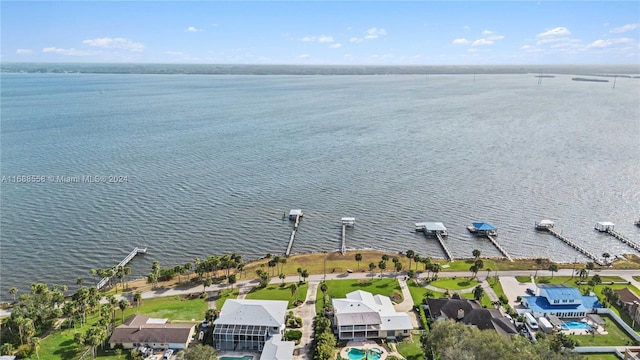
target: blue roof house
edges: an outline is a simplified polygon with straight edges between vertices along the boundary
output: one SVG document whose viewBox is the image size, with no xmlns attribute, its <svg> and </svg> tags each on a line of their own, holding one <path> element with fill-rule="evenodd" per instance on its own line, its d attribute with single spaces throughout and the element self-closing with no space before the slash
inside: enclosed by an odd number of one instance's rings
<svg viewBox="0 0 640 360">
<path fill-rule="evenodd" d="M 603 308 L 596 296 L 583 296 L 578 289 L 560 284 L 542 284 L 538 286 L 540 296 L 526 296 L 522 297 L 523 312 L 529 312 L 535 317 L 545 317 L 549 315 L 554 315 L 560 318 L 580 318 L 584 317 L 589 313 L 596 312 L 596 308 Z"/>
<path fill-rule="evenodd" d="M 496 227 L 490 223 L 486 222 L 473 222 L 472 225 L 468 226 L 467 229 L 472 233 L 474 233 L 480 235 L 488 235 L 493 236 L 497 235 L 497 227 Z"/>
</svg>

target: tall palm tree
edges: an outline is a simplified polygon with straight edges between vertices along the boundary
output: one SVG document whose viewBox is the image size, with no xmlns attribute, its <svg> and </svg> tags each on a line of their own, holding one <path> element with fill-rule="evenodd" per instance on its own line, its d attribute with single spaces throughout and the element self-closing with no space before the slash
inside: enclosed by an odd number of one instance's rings
<svg viewBox="0 0 640 360">
<path fill-rule="evenodd" d="M 369 265 L 369 270 L 371 271 L 371 275 L 372 279 L 374 277 L 374 273 L 373 271 L 375 270 L 376 266 L 376 264 L 372 262 Z"/>
<path fill-rule="evenodd" d="M 382 274 L 383 272 L 386 268 L 386 262 L 383 260 L 381 260 L 378 264 L 378 266 L 380 270 L 380 278 L 382 278 Z"/>
<path fill-rule="evenodd" d="M 140 303 L 142 299 L 141 293 L 140 292 L 136 292 L 133 297 L 133 301 L 135 302 L 136 306 L 136 313 L 138 312 Z"/>
<path fill-rule="evenodd" d="M 473 257 L 477 260 L 480 256 L 481 255 L 481 251 L 477 249 L 474 249 L 472 252 Z"/>
<path fill-rule="evenodd" d="M 558 271 L 558 265 L 553 263 L 549 266 L 548 270 L 552 273 L 552 279 L 554 274 L 554 273 Z"/>
<path fill-rule="evenodd" d="M 358 265 L 358 272 L 359 270 L 359 266 L 362 259 L 363 258 L 361 253 L 356 253 L 355 256 L 355 260 L 357 261 Z"/>
<path fill-rule="evenodd" d="M 289 287 L 292 295 L 293 298 L 294 296 L 294 300 L 293 303 L 295 304 L 297 301 L 297 296 L 298 286 L 296 283 L 292 283 Z"/>
<path fill-rule="evenodd" d="M 582 268 L 578 270 L 578 275 L 581 280 L 584 280 L 588 275 L 588 270 L 586 268 Z"/>
<path fill-rule="evenodd" d="M 602 256 L 605 260 L 605 264 L 608 263 L 608 259 L 612 256 L 608 253 L 606 252 L 602 254 Z"/>
<path fill-rule="evenodd" d="M 16 300 L 16 294 L 18 293 L 18 289 L 16 287 L 12 287 L 9 291 L 9 292 L 13 297 L 13 302 L 17 301 Z"/>
<path fill-rule="evenodd" d="M 412 259 L 413 259 L 415 255 L 415 251 L 413 250 L 407 250 L 406 253 L 406 255 L 409 260 L 409 265 L 408 269 L 411 269 L 411 265 Z"/>
<path fill-rule="evenodd" d="M 121 299 L 118 304 L 118 306 L 122 313 L 122 323 L 124 323 L 124 312 L 126 308 L 130 306 L 130 304 L 128 300 L 126 299 Z"/>
</svg>

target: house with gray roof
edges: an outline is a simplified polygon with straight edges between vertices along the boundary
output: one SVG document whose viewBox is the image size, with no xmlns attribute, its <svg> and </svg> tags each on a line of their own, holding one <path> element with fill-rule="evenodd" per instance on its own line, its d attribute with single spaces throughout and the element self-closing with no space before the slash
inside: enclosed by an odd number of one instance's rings
<svg viewBox="0 0 640 360">
<path fill-rule="evenodd" d="M 176 324 L 168 323 L 166 319 L 156 319 L 136 314 L 126 319 L 124 323 L 115 328 L 108 342 L 112 347 L 119 344 L 125 349 L 131 349 L 143 346 L 158 349 L 186 349 L 195 331 L 195 324 Z"/>
<path fill-rule="evenodd" d="M 408 336 L 413 327 L 411 320 L 408 314 L 403 312 L 396 312 L 389 297 L 381 295 L 373 295 L 367 291 L 358 290 L 347 294 L 345 299 L 338 299 L 334 298 L 332 302 L 334 313 L 333 317 L 335 326 L 340 340 L 375 339 L 381 338 L 394 339 L 397 337 Z"/>
<path fill-rule="evenodd" d="M 427 299 L 427 304 L 429 315 L 432 320 L 444 320 L 449 319 L 469 325 L 473 325 L 482 330 L 494 330 L 500 334 L 505 335 L 514 335 L 519 333 L 512 322 L 496 309 L 483 308 L 481 304 L 475 300 L 464 299 L 454 294 L 454 298 Z"/>
<path fill-rule="evenodd" d="M 279 335 L 275 335 L 265 343 L 264 348 L 261 354 L 260 360 L 293 360 L 293 353 L 295 345 L 294 341 L 283 341 L 282 336 L 278 334 Z"/>
<path fill-rule="evenodd" d="M 214 322 L 213 343 L 217 350 L 236 351 L 246 350 L 251 351 L 262 351 L 267 341 L 276 335 L 283 335 L 285 328 L 285 319 L 288 302 L 275 300 L 243 300 L 229 299 L 224 303 L 219 316 Z"/>
</svg>

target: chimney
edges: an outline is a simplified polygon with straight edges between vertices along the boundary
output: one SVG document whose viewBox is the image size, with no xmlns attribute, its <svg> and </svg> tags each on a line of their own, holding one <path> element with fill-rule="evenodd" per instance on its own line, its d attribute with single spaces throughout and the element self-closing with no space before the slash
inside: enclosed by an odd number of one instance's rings
<svg viewBox="0 0 640 360">
<path fill-rule="evenodd" d="M 459 310 L 458 308 L 457 315 L 457 320 L 462 320 L 464 318 L 465 314 L 464 309 L 460 308 Z"/>
</svg>

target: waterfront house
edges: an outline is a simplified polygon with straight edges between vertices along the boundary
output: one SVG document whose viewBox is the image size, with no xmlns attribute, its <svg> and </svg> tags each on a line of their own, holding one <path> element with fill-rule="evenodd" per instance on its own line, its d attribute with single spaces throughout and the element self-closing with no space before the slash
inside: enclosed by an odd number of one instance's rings
<svg viewBox="0 0 640 360">
<path fill-rule="evenodd" d="M 633 320 L 637 323 L 640 323 L 640 297 L 633 292 L 628 288 L 618 289 L 613 291 L 618 294 L 618 305 L 625 310 L 632 320 Z"/>
<path fill-rule="evenodd" d="M 218 350 L 239 351 L 245 350 L 252 351 L 262 351 L 266 344 L 274 335 L 284 335 L 286 313 L 288 302 L 276 300 L 243 300 L 229 299 L 224 304 L 220 312 L 220 316 L 214 321 L 213 340 L 214 347 Z"/>
<path fill-rule="evenodd" d="M 157 319 L 151 318 L 141 315 L 133 315 L 125 320 L 123 324 L 115 328 L 109 340 L 110 346 L 120 345 L 125 349 L 131 349 L 143 346 L 155 349 L 186 349 L 195 331 L 195 324 L 172 324 L 167 322 L 167 319 Z"/>
<path fill-rule="evenodd" d="M 373 295 L 367 291 L 357 290 L 346 295 L 346 298 L 342 299 L 333 298 L 332 303 L 334 312 L 333 316 L 334 324 L 340 340 L 380 339 L 381 338 L 394 339 L 398 337 L 408 336 L 411 329 L 413 329 L 412 323 L 408 314 L 403 312 L 396 312 L 389 297 L 381 295 Z"/>
<path fill-rule="evenodd" d="M 484 308 L 478 301 L 461 298 L 455 294 L 452 298 L 427 299 L 427 308 L 429 315 L 432 320 L 445 320 L 449 319 L 469 325 L 473 325 L 482 330 L 493 330 L 503 335 L 512 335 L 519 334 L 511 320 L 503 315 L 499 310 Z"/>
<path fill-rule="evenodd" d="M 596 296 L 582 296 L 578 289 L 561 284 L 543 284 L 538 285 L 539 291 L 539 296 L 523 296 L 521 304 L 523 308 L 518 310 L 519 313 L 531 313 L 536 318 L 554 315 L 560 318 L 581 318 L 590 313 L 596 312 L 602 306 Z"/>
<path fill-rule="evenodd" d="M 293 360 L 293 353 L 295 345 L 294 341 L 283 341 L 281 335 L 275 335 L 265 343 L 264 348 L 261 354 L 260 360 Z"/>
</svg>

